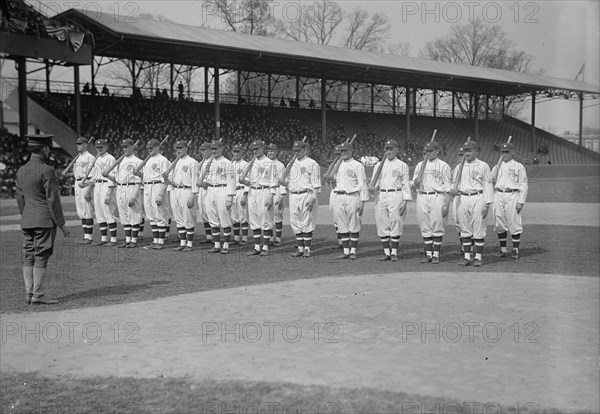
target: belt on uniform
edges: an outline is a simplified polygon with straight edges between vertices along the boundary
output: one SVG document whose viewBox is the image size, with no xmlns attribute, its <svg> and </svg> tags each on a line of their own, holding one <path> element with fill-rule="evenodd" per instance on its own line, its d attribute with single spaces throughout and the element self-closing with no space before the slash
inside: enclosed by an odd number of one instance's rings
<svg viewBox="0 0 600 414">
<path fill-rule="evenodd" d="M 381 189 L 378 191 L 383 192 L 399 192 L 403 190 L 399 189 Z"/>
<path fill-rule="evenodd" d="M 101 179 L 103 180 L 96 180 L 95 182 L 99 183 L 108 182 L 108 180 Z"/>
<path fill-rule="evenodd" d="M 211 184 L 207 184 L 209 188 L 210 187 L 225 187 L 228 185 L 226 184 L 214 184 L 216 185 Z"/>
<path fill-rule="evenodd" d="M 419 191 L 419 194 L 424 195 L 428 195 L 443 194 L 443 192 L 433 191 L 431 192 Z"/>
<path fill-rule="evenodd" d="M 191 186 L 183 185 L 173 185 L 174 188 L 181 189 L 189 189 L 193 188 Z"/>
<path fill-rule="evenodd" d="M 76 178 L 76 181 L 80 181 L 84 179 L 83 178 Z"/>
<path fill-rule="evenodd" d="M 143 184 L 151 185 L 149 184 L 160 184 L 163 182 L 159 180 L 155 180 L 157 181 L 143 182 Z"/>
<path fill-rule="evenodd" d="M 515 189 L 504 189 L 504 190 L 497 188 L 495 188 L 495 190 L 504 193 L 509 193 L 518 192 L 521 190 Z"/>
<path fill-rule="evenodd" d="M 117 183 L 118 186 L 125 186 L 136 185 L 140 183 Z"/>
<path fill-rule="evenodd" d="M 237 190 L 243 189 L 245 187 L 241 186 L 237 186 L 236 189 Z"/>
<path fill-rule="evenodd" d="M 290 191 L 291 194 L 303 194 L 308 192 L 308 190 L 303 190 L 299 191 Z"/>
<path fill-rule="evenodd" d="M 484 192 L 481 190 L 473 192 L 467 193 L 469 192 L 460 192 L 460 195 L 465 196 L 472 196 L 481 194 Z"/>
<path fill-rule="evenodd" d="M 350 195 L 357 194 L 360 192 L 358 191 L 351 192 L 341 191 L 334 191 L 334 193 L 341 195 Z"/>
<path fill-rule="evenodd" d="M 252 189 L 260 190 L 263 189 L 268 189 L 271 187 L 267 186 L 251 186 Z"/>
</svg>

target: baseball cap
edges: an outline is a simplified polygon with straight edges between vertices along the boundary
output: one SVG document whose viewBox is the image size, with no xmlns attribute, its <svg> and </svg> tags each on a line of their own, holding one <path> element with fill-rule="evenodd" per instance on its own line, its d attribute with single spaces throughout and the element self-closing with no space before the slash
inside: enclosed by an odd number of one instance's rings
<svg viewBox="0 0 600 414">
<path fill-rule="evenodd" d="M 398 142 L 394 140 L 389 140 L 385 142 L 384 148 L 399 148 Z"/>
<path fill-rule="evenodd" d="M 146 145 L 147 148 L 152 148 L 160 146 L 160 142 L 156 139 L 151 139 Z"/>
<path fill-rule="evenodd" d="M 213 140 L 210 145 L 211 150 L 212 149 L 223 148 L 223 143 L 221 141 L 217 140 Z"/>
<path fill-rule="evenodd" d="M 429 142 L 425 144 L 424 149 L 426 151 L 436 151 L 440 150 L 440 146 L 437 142 L 433 141 L 434 142 Z"/>
<path fill-rule="evenodd" d="M 509 142 L 501 144 L 500 149 L 501 150 L 506 150 L 510 151 L 515 149 L 515 146 L 511 143 L 507 143 Z"/>
<path fill-rule="evenodd" d="M 203 142 L 200 146 L 200 150 L 202 151 L 209 150 L 211 147 L 209 142 Z"/>
<path fill-rule="evenodd" d="M 132 146 L 134 145 L 134 141 L 131 139 L 125 139 L 121 142 L 121 146 Z"/>
<path fill-rule="evenodd" d="M 267 146 L 267 150 L 273 150 L 277 151 L 278 150 L 278 146 L 276 144 L 272 143 L 271 143 Z"/>
<path fill-rule="evenodd" d="M 347 150 L 352 150 L 353 148 L 352 143 L 348 142 L 344 142 L 339 145 L 339 149 L 340 151 Z"/>
<path fill-rule="evenodd" d="M 95 145 L 96 147 L 100 147 L 107 146 L 108 144 L 106 139 L 99 139 L 95 141 Z"/>
<path fill-rule="evenodd" d="M 478 144 L 474 141 L 467 141 L 461 146 L 460 150 L 463 151 L 470 149 L 478 149 Z"/>
<path fill-rule="evenodd" d="M 87 139 L 83 137 L 79 137 L 76 141 L 76 144 L 87 144 L 88 142 L 88 140 Z"/>
<path fill-rule="evenodd" d="M 52 146 L 52 141 L 53 135 L 45 134 L 33 134 L 31 135 L 27 135 L 28 140 L 27 144 L 30 146 L 37 146 L 41 145 Z"/>
<path fill-rule="evenodd" d="M 188 142 L 184 140 L 180 140 L 175 142 L 175 148 L 179 148 L 188 147 Z"/>
<path fill-rule="evenodd" d="M 233 151 L 243 151 L 243 146 L 240 144 L 235 144 L 237 145 L 233 145 L 232 150 Z"/>
<path fill-rule="evenodd" d="M 295 141 L 293 145 L 292 151 L 293 150 L 300 150 L 304 149 L 308 147 L 308 145 L 306 142 L 302 141 Z"/>
<path fill-rule="evenodd" d="M 333 153 L 339 153 L 340 151 L 340 144 L 336 144 L 333 151 L 335 152 Z"/>
<path fill-rule="evenodd" d="M 250 144 L 250 148 L 253 149 L 260 148 L 264 148 L 265 146 L 265 142 L 260 140 L 255 140 Z"/>
</svg>

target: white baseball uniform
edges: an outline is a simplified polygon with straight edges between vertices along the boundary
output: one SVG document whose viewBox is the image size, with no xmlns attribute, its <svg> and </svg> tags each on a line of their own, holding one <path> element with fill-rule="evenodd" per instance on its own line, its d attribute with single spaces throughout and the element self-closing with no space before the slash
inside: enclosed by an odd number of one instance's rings
<svg viewBox="0 0 600 414">
<path fill-rule="evenodd" d="M 94 204 L 93 197 L 89 202 L 85 200 L 85 195 L 90 188 L 88 187 L 80 188 L 79 184 L 87 174 L 88 170 L 92 168 L 95 158 L 92 154 L 85 150 L 78 158 L 73 167 L 73 172 L 75 179 L 75 198 L 77 214 L 80 219 L 94 219 Z"/>
<path fill-rule="evenodd" d="M 255 230 L 272 230 L 274 223 L 274 205 L 269 210 L 264 206 L 271 195 L 275 196 L 277 193 L 277 183 L 273 172 L 274 164 L 269 158 L 264 155 L 260 158 L 257 158 L 253 164 L 247 178 L 250 182 L 248 189 L 248 214 L 250 229 Z"/>
<path fill-rule="evenodd" d="M 377 231 L 379 237 L 387 237 L 402 236 L 404 224 L 408 208 L 403 215 L 400 215 L 400 209 L 401 203 L 405 200 L 412 200 L 412 195 L 409 183 L 409 172 L 408 165 L 396 157 L 392 160 L 386 159 L 383 165 L 379 179 L 373 186 L 379 187 L 375 199 L 375 215 Z M 374 166 L 373 175 L 377 170 L 381 161 Z"/>
<path fill-rule="evenodd" d="M 498 233 L 507 231 L 512 235 L 519 234 L 523 231 L 521 215 L 516 209 L 516 204 L 525 204 L 528 193 L 528 180 L 525 168 L 522 164 L 513 159 L 507 162 L 502 162 L 499 168 L 497 164 L 491 172 L 493 177 L 498 169 L 497 181 L 494 187 L 494 205 L 495 229 Z"/>
<path fill-rule="evenodd" d="M 233 199 L 233 204 L 231 210 L 231 218 L 233 223 L 243 223 L 248 222 L 248 205 L 244 206 L 241 205 L 241 200 L 245 191 L 247 191 L 246 187 L 239 182 L 240 177 L 243 173 L 249 163 L 243 159 L 238 161 L 234 160 L 232 162 L 235 175 L 236 191 L 235 195 Z"/>
<path fill-rule="evenodd" d="M 136 225 L 141 222 L 142 214 L 142 205 L 143 201 L 142 196 L 139 190 L 142 183 L 140 178 L 132 173 L 143 161 L 133 154 L 125 157 L 117 167 L 113 170 L 116 184 L 116 198 L 119 211 L 120 220 L 122 225 Z M 132 197 L 135 201 L 134 205 L 130 207 L 128 204 Z"/>
<path fill-rule="evenodd" d="M 334 221 L 338 224 L 338 233 L 358 233 L 361 228 L 361 217 L 358 213 L 361 202 L 368 201 L 369 195 L 367 186 L 365 170 L 363 164 L 352 158 L 341 162 L 335 178 L 336 180 L 336 185 L 333 191 L 335 200 Z"/>
<path fill-rule="evenodd" d="M 302 160 L 296 159 L 290 170 L 290 174 L 287 178 L 289 181 L 287 188 L 289 196 L 290 224 L 294 234 L 314 232 L 316 219 L 318 212 L 318 200 L 314 201 L 312 211 L 308 211 L 307 206 L 307 201 L 313 197 L 312 191 L 321 189 L 320 167 L 317 162 L 308 157 L 304 157 Z"/>
<path fill-rule="evenodd" d="M 216 228 L 228 228 L 232 227 L 232 222 L 230 212 L 226 207 L 226 203 L 228 199 L 232 200 L 236 193 L 235 174 L 232 161 L 222 156 L 213 160 L 205 180 L 208 185 L 206 192 L 205 204 L 206 212 L 211 227 Z"/>
<path fill-rule="evenodd" d="M 448 215 L 445 217 L 442 216 L 442 207 L 444 204 L 445 194 L 451 190 L 451 170 L 448 164 L 438 158 L 434 160 L 428 160 L 425 169 L 423 176 L 423 180 L 417 191 L 416 209 L 417 215 L 417 221 L 423 237 L 443 236 L 448 219 Z M 424 161 L 420 161 L 416 166 L 413 177 L 413 181 L 417 179 L 421 173 Z"/>
<path fill-rule="evenodd" d="M 105 178 L 102 174 L 102 172 L 108 170 L 116 161 L 115 157 L 105 152 L 104 154 L 98 155 L 91 173 L 90 176 L 94 182 L 94 210 L 96 217 L 96 221 L 99 223 L 116 223 L 118 215 L 118 211 L 115 192 L 113 191 L 111 196 L 111 200 L 109 204 L 105 204 L 105 199 L 109 189 L 117 186 L 111 179 Z"/>
<path fill-rule="evenodd" d="M 151 225 L 166 227 L 168 223 L 170 201 L 167 196 L 164 197 L 163 202 L 159 207 L 156 203 L 157 195 L 165 195 L 164 182 L 162 175 L 170 165 L 168 159 L 161 154 L 155 154 L 149 158 L 143 169 L 143 192 L 145 211 L 146 215 L 150 221 Z"/>
<path fill-rule="evenodd" d="M 170 199 L 173 216 L 176 222 L 178 228 L 184 228 L 189 229 L 195 226 L 197 215 L 196 202 L 192 208 L 188 208 L 187 203 L 191 194 L 195 195 L 198 191 L 196 184 L 198 163 L 190 155 L 185 155 L 178 160 L 176 165 L 170 173 L 169 178 L 172 184 L 170 186 Z"/>
</svg>

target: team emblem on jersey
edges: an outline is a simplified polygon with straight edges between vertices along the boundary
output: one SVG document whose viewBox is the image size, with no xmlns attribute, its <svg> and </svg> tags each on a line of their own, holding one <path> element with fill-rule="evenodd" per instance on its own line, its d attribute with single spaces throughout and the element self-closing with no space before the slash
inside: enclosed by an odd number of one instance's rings
<svg viewBox="0 0 600 414">
<path fill-rule="evenodd" d="M 240 168 L 237 170 L 237 174 L 240 175 L 242 174 L 242 169 Z"/>
<path fill-rule="evenodd" d="M 151 166 L 151 170 L 156 171 L 158 171 L 158 163 L 153 163 Z"/>
<path fill-rule="evenodd" d="M 354 178 L 355 178 L 357 174 L 356 175 L 356 171 L 349 169 L 345 171 L 347 172 L 346 173 L 349 177 Z"/>
<path fill-rule="evenodd" d="M 302 175 L 303 175 L 307 173 L 307 171 L 306 167 L 301 167 L 300 171 Z"/>
<path fill-rule="evenodd" d="M 186 165 L 182 167 L 182 171 L 186 173 L 188 172 L 189 168 L 189 167 L 190 166 Z"/>
<path fill-rule="evenodd" d="M 217 174 L 222 175 L 223 173 L 223 169 L 220 165 L 217 169 Z"/>
<path fill-rule="evenodd" d="M 394 169 L 392 172 L 392 177 L 396 178 L 400 177 L 401 173 L 402 172 L 398 169 Z"/>
</svg>

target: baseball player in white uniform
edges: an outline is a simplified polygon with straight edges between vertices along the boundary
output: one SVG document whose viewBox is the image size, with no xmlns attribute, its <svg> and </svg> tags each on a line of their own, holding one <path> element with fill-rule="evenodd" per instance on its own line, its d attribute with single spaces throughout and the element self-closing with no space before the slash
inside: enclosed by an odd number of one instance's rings
<svg viewBox="0 0 600 414">
<path fill-rule="evenodd" d="M 373 186 L 369 189 L 375 193 L 375 216 L 377 232 L 382 244 L 384 255 L 378 260 L 383 261 L 397 261 L 399 241 L 403 233 L 404 224 L 407 212 L 407 202 L 412 199 L 409 180 L 409 172 L 408 165 L 397 157 L 399 146 L 396 140 L 389 140 L 384 144 L 385 158 L 374 166 L 373 173 L 375 175 L 382 161 L 384 163 L 379 177 L 375 183 L 372 176 L 370 182 Z"/>
<path fill-rule="evenodd" d="M 177 159 L 175 160 L 176 164 L 169 174 L 163 173 L 162 176 L 165 181 L 170 187 L 170 201 L 173 214 L 179 235 L 180 242 L 180 246 L 172 250 L 176 251 L 189 252 L 193 250 L 194 228 L 197 217 L 197 209 L 196 202 L 198 190 L 196 183 L 198 164 L 196 160 L 188 155 L 188 143 L 185 141 L 177 141 L 175 144 Z"/>
<path fill-rule="evenodd" d="M 281 243 L 283 229 L 284 197 L 286 191 L 284 187 L 277 185 L 283 174 L 285 167 L 282 162 L 277 159 L 278 147 L 275 143 L 270 143 L 267 147 L 267 156 L 271 161 L 271 172 L 273 176 L 273 181 L 276 188 L 276 193 L 274 197 L 274 223 L 275 235 L 271 234 L 269 245 L 279 246 Z"/>
<path fill-rule="evenodd" d="M 461 249 L 461 253 L 465 254 L 464 253 L 464 248 L 462 244 L 462 240 L 460 234 L 461 233 L 458 215 L 457 213 L 458 197 L 451 197 L 451 201 L 453 214 L 453 217 L 455 221 L 455 225 L 459 240 L 459 244 Z M 457 173 L 461 161 L 464 154 L 464 152 L 460 147 L 458 152 L 457 152 L 459 164 L 455 166 L 451 173 L 451 177 L 454 177 Z"/>
<path fill-rule="evenodd" d="M 502 160 L 500 164 L 496 165 L 492 171 L 492 177 L 496 178 L 494 185 L 494 207 L 495 229 L 498 234 L 501 251 L 499 256 L 504 257 L 508 257 L 507 246 L 508 233 L 511 233 L 512 243 L 512 259 L 519 259 L 519 247 L 521 236 L 523 229 L 521 212 L 526 202 L 528 191 L 528 180 L 525 168 L 522 164 L 514 160 L 514 145 L 511 143 L 503 143 L 500 148 L 502 156 Z"/>
<path fill-rule="evenodd" d="M 83 232 L 83 240 L 77 242 L 77 244 L 92 244 L 93 227 L 94 221 L 93 186 L 81 187 L 79 185 L 87 175 L 89 169 L 91 169 L 94 162 L 95 157 L 87 151 L 88 142 L 85 138 L 81 137 L 76 140 L 77 149 L 80 154 L 73 166 L 73 173 L 76 185 L 74 187 L 76 208 L 78 216 L 81 220 Z"/>
<path fill-rule="evenodd" d="M 493 189 L 491 181 L 491 173 L 488 164 L 478 159 L 479 145 L 474 141 L 468 141 L 462 145 L 465 156 L 465 163 L 460 178 L 458 174 L 460 167 L 456 169 L 453 179 L 453 188 L 450 195 L 458 197 L 457 206 L 457 213 L 461 231 L 461 239 L 464 250 L 464 259 L 458 263 L 462 266 L 472 265 L 478 267 L 482 265 L 482 257 L 487 227 L 486 218 L 489 211 L 489 207 L 493 201 Z M 474 258 L 472 261 L 471 246 L 474 239 Z M 456 184 L 458 179 L 458 187 Z"/>
<path fill-rule="evenodd" d="M 317 162 L 307 156 L 310 148 L 308 143 L 301 141 L 296 141 L 292 147 L 296 157 L 292 165 L 288 176 L 284 178 L 280 181 L 282 185 L 286 187 L 289 194 L 290 223 L 292 230 L 296 236 L 297 244 L 297 251 L 291 254 L 292 257 L 302 257 L 306 258 L 310 257 L 310 252 L 313 232 L 315 228 L 315 224 L 318 211 L 318 203 L 317 196 L 321 187 L 320 168 Z"/>
<path fill-rule="evenodd" d="M 341 238 L 343 246 L 343 253 L 336 258 L 355 260 L 361 225 L 361 218 L 364 208 L 364 204 L 369 198 L 368 190 L 364 165 L 353 158 L 353 149 L 352 144 L 348 142 L 343 142 L 339 147 L 341 154 L 342 160 L 335 176 L 335 186 L 333 190 L 335 199 L 333 212 Z"/>
<path fill-rule="evenodd" d="M 243 200 L 247 201 L 248 208 L 249 224 L 253 234 L 254 244 L 254 250 L 247 255 L 260 255 L 267 256 L 269 244 L 274 222 L 274 198 L 277 193 L 277 183 L 272 172 L 272 161 L 264 155 L 265 144 L 264 141 L 256 140 L 249 145 L 254 154 L 254 160 L 243 184 L 247 185 L 247 196 L 243 194 Z"/>
<path fill-rule="evenodd" d="M 203 176 L 208 165 L 208 161 L 212 158 L 213 154 L 210 143 L 208 142 L 201 143 L 200 149 L 202 156 L 202 160 L 199 162 L 197 183 L 198 189 L 198 197 L 197 201 L 198 207 L 198 219 L 202 221 L 205 233 L 205 240 L 200 242 L 202 244 L 212 244 L 213 240 L 212 235 L 212 229 L 208 218 L 205 201 L 206 201 L 206 191 L 199 178 Z"/>
<path fill-rule="evenodd" d="M 104 176 L 113 180 L 116 184 L 116 197 L 120 220 L 123 226 L 125 235 L 125 243 L 119 245 L 118 248 L 133 248 L 137 247 L 137 240 L 141 219 L 142 205 L 143 201 L 140 193 L 141 181 L 139 177 L 132 173 L 142 162 L 138 157 L 133 154 L 134 148 L 134 142 L 130 139 L 124 139 L 121 143 L 125 156 L 119 164 L 109 174 L 105 173 Z"/>
<path fill-rule="evenodd" d="M 118 210 L 116 204 L 116 196 L 114 191 L 116 184 L 111 180 L 104 177 L 102 173 L 110 168 L 116 161 L 114 157 L 107 153 L 108 140 L 102 139 L 97 139 L 95 143 L 97 154 L 94 166 L 90 174 L 90 180 L 85 183 L 80 184 L 81 187 L 93 185 L 94 210 L 101 234 L 101 240 L 94 245 L 112 247 L 117 246 L 117 226 L 116 219 L 118 216 Z M 110 232 L 110 241 L 107 237 Z"/>
<path fill-rule="evenodd" d="M 243 159 L 243 153 L 244 149 L 242 145 L 237 144 L 232 147 L 232 151 L 233 157 L 232 162 L 235 174 L 236 192 L 231 210 L 232 223 L 234 239 L 232 244 L 247 245 L 248 223 L 248 211 L 247 200 L 243 202 L 243 197 L 248 191 L 247 187 L 240 183 L 240 179 L 248 165 L 248 162 Z"/>
<path fill-rule="evenodd" d="M 232 228 L 231 213 L 230 213 L 233 203 L 233 199 L 236 194 L 235 172 L 231 161 L 222 155 L 223 149 L 223 143 L 218 140 L 213 140 L 211 144 L 211 149 L 214 157 L 209 170 L 203 183 L 201 183 L 206 189 L 205 207 L 209 222 L 212 229 L 212 235 L 214 246 L 208 253 L 215 253 L 228 254 Z M 221 242 L 221 228 L 223 237 Z"/>
<path fill-rule="evenodd" d="M 143 180 L 143 197 L 146 215 L 149 219 L 151 226 L 153 238 L 153 242 L 150 246 L 145 246 L 144 249 L 163 250 L 169 216 L 168 206 L 171 203 L 164 193 L 164 180 L 162 175 L 168 168 L 170 164 L 167 158 L 160 153 L 160 142 L 156 139 L 151 139 L 146 146 L 149 152 L 150 157 L 141 171 L 141 175 Z"/>
<path fill-rule="evenodd" d="M 332 215 L 332 221 L 336 234 L 338 245 L 333 249 L 343 249 L 343 244 L 341 238 L 341 234 L 338 230 L 338 227 L 334 213 L 335 207 L 335 202 L 337 199 L 333 191 L 333 187 L 335 187 L 335 183 L 327 183 L 332 186 L 330 193 L 329 200 L 329 210 Z M 334 147 L 333 153 L 333 157 L 334 161 L 341 155 L 340 148 L 340 143 Z"/>
<path fill-rule="evenodd" d="M 417 220 L 425 245 L 426 255 L 420 262 L 438 264 L 440 254 L 442 239 L 445 233 L 445 227 L 447 223 L 449 207 L 451 198 L 449 193 L 451 189 L 451 169 L 447 163 L 438 158 L 440 147 L 437 142 L 428 142 L 424 148 L 426 160 L 419 162 L 415 169 L 411 185 L 417 194 L 416 206 Z M 425 171 L 421 171 L 425 165 Z"/>
</svg>

